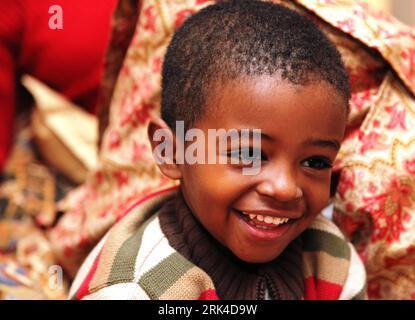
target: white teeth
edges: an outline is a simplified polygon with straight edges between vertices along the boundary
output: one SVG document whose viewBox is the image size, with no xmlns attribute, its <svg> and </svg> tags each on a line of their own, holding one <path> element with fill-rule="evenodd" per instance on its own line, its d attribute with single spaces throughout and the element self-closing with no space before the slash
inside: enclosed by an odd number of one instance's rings
<svg viewBox="0 0 415 320">
<path fill-rule="evenodd" d="M 269 224 L 273 223 L 274 218 L 269 216 L 265 216 L 264 221 L 265 223 L 269 223 Z"/>
<path fill-rule="evenodd" d="M 272 223 L 276 225 L 282 224 L 288 222 L 289 219 L 287 218 L 281 218 L 275 217 L 274 216 L 273 221 Z"/>
<path fill-rule="evenodd" d="M 280 224 L 281 223 L 283 219 L 276 217 L 274 217 L 272 223 L 276 225 Z"/>
<path fill-rule="evenodd" d="M 243 211 L 241 211 L 242 214 L 247 215 L 248 215 L 251 220 L 253 220 L 255 219 L 261 222 L 263 221 L 264 222 L 269 224 L 280 225 L 286 223 L 290 220 L 289 218 L 285 218 L 266 216 L 254 214 L 249 214 Z M 261 227 L 261 229 L 266 229 L 270 227 L 262 226 L 258 226 L 256 227 Z"/>
<path fill-rule="evenodd" d="M 275 217 L 272 219 L 272 223 L 275 225 L 278 225 L 286 223 L 289 221 L 289 218 L 281 218 Z"/>
</svg>

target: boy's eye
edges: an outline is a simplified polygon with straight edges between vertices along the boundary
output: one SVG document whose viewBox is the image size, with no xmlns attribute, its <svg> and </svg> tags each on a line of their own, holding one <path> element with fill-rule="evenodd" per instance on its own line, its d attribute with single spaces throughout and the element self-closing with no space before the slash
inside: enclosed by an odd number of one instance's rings
<svg viewBox="0 0 415 320">
<path fill-rule="evenodd" d="M 311 157 L 301 162 L 301 164 L 305 166 L 305 167 L 309 167 L 313 169 L 320 170 L 322 170 L 332 168 L 332 163 L 329 158 L 323 157 Z"/>
<path fill-rule="evenodd" d="M 248 161 L 250 160 L 252 161 L 256 160 L 265 161 L 267 160 L 266 156 L 262 153 L 260 149 L 255 149 L 251 147 L 247 148 L 244 148 L 232 150 L 227 153 L 228 157 L 237 158 L 235 159 Z"/>
</svg>

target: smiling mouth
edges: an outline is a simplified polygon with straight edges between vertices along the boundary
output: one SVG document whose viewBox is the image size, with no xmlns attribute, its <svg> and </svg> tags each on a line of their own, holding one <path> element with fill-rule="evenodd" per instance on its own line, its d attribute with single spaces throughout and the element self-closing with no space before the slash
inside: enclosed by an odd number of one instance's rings
<svg viewBox="0 0 415 320">
<path fill-rule="evenodd" d="M 250 225 L 256 228 L 266 230 L 272 230 L 280 227 L 281 226 L 291 222 L 294 220 L 287 217 L 274 217 L 266 215 L 256 214 L 249 214 L 243 211 L 237 210 L 236 210 L 243 220 L 249 224 Z"/>
</svg>

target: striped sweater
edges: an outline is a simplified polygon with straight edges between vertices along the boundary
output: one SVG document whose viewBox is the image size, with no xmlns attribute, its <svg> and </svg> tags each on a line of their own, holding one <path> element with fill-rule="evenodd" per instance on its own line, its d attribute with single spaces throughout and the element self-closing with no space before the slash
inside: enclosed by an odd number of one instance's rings
<svg viewBox="0 0 415 320">
<path fill-rule="evenodd" d="M 82 265 L 72 285 L 70 292 L 70 299 L 170 299 L 174 300 L 219 299 L 215 278 L 178 251 L 163 231 L 160 221 L 160 210 L 166 202 L 176 196 L 175 187 L 149 195 L 132 206 L 114 227 L 109 231 L 92 251 Z M 302 280 L 304 285 L 301 299 L 361 299 L 366 297 L 365 285 L 366 277 L 364 267 L 351 244 L 346 241 L 335 225 L 320 214 L 301 236 Z"/>
</svg>

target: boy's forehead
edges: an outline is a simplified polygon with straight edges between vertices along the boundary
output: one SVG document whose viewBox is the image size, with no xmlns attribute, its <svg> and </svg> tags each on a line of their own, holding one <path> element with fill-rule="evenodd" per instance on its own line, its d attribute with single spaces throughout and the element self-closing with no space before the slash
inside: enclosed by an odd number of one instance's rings
<svg viewBox="0 0 415 320">
<path fill-rule="evenodd" d="M 306 85 L 296 85 L 284 79 L 267 75 L 265 76 L 246 77 L 217 85 L 208 102 L 204 114 L 201 118 L 200 124 L 206 129 L 220 128 L 229 129 L 241 129 L 246 128 L 259 129 L 267 136 L 277 136 L 284 131 L 290 132 L 294 135 L 304 134 L 301 139 L 312 138 L 314 133 L 328 136 L 333 134 L 341 139 L 346 122 L 346 106 L 340 93 L 328 83 L 323 81 L 313 81 Z"/>
<path fill-rule="evenodd" d="M 261 106 L 273 104 L 276 108 L 281 104 L 289 104 L 294 107 L 299 104 L 311 105 L 315 108 L 323 107 L 323 105 L 318 103 L 312 104 L 310 102 L 316 99 L 325 104 L 333 104 L 347 112 L 347 104 L 339 91 L 326 81 L 316 79 L 312 79 L 304 84 L 296 84 L 288 80 L 284 79 L 278 74 L 275 75 L 263 75 L 243 76 L 233 79 L 229 79 L 218 81 L 211 86 L 207 93 L 206 105 L 208 114 L 219 116 L 224 116 L 231 112 L 230 116 L 236 116 L 235 111 L 239 113 L 248 112 L 252 109 L 258 112 L 257 116 L 259 117 L 265 112 L 275 111 L 271 108 L 260 108 Z"/>
</svg>

